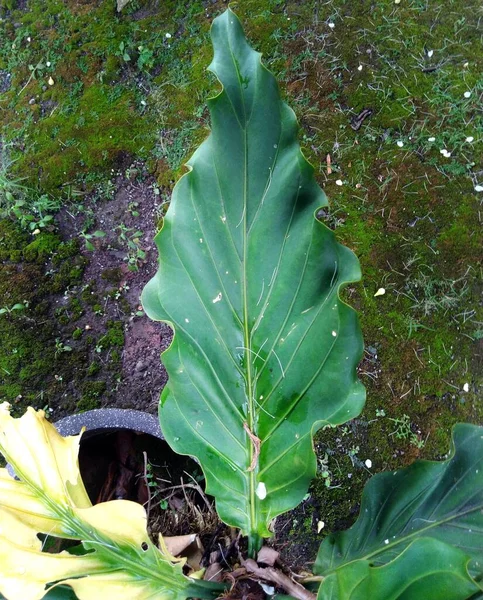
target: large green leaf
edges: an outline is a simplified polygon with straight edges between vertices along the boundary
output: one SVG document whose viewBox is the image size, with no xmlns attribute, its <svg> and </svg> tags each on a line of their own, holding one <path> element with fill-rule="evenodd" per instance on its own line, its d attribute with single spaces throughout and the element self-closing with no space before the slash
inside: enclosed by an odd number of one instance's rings
<svg viewBox="0 0 483 600">
<path fill-rule="evenodd" d="M 449 458 L 442 462 L 419 461 L 407 468 L 396 472 L 376 475 L 368 482 L 363 495 L 360 516 L 352 528 L 346 531 L 328 536 L 321 545 L 315 565 L 315 572 L 327 578 L 321 587 L 321 593 L 327 582 L 343 579 L 357 577 L 357 572 L 364 568 L 363 563 L 373 566 L 387 565 L 393 561 L 397 569 L 403 562 L 404 551 L 418 539 L 431 538 L 433 543 L 451 547 L 465 557 L 470 575 L 480 582 L 483 574 L 483 427 L 459 424 L 453 429 L 453 443 Z M 435 563 L 434 551 L 422 552 L 422 546 L 415 546 L 410 555 L 419 559 L 419 576 L 424 577 L 431 573 Z M 448 559 L 446 567 L 456 575 L 463 573 L 456 563 Z M 383 582 L 385 571 L 376 569 L 377 579 Z M 411 582 L 414 571 L 406 570 L 407 583 Z M 341 596 L 340 600 L 355 599 L 359 596 Z M 438 595 L 428 595 L 427 599 L 440 599 Z"/>
<path fill-rule="evenodd" d="M 277 82 L 247 43 L 239 22 L 229 9 L 212 23 L 214 58 L 210 67 L 224 87 L 221 93 L 209 101 L 213 131 L 188 162 L 190 171 L 177 183 L 163 228 L 156 239 L 160 257 L 159 271 L 142 292 L 146 313 L 153 319 L 169 322 L 175 330 L 174 342 L 162 357 L 170 378 L 161 398 L 160 417 L 164 435 L 177 452 L 197 456 L 205 473 L 208 491 L 216 497 L 218 513 L 227 523 L 241 528 L 256 544 L 259 536 L 269 536 L 269 520 L 300 503 L 316 470 L 311 433 L 323 424 L 340 424 L 360 413 L 365 397 L 363 386 L 356 379 L 355 369 L 362 352 L 362 341 L 356 315 L 337 295 L 341 287 L 360 278 L 359 264 L 352 252 L 337 243 L 332 232 L 314 218 L 317 208 L 326 204 L 326 198 L 313 177 L 313 169 L 301 154 L 297 139 L 298 128 L 294 112 L 281 101 Z"/>
<path fill-rule="evenodd" d="M 421 538 L 412 543 L 402 554 L 393 561 L 381 567 L 376 567 L 366 560 L 357 561 L 344 566 L 328 576 L 319 590 L 317 600 L 466 600 L 475 598 L 480 589 L 469 576 L 467 570 L 468 558 L 462 551 L 430 538 Z"/>
</svg>

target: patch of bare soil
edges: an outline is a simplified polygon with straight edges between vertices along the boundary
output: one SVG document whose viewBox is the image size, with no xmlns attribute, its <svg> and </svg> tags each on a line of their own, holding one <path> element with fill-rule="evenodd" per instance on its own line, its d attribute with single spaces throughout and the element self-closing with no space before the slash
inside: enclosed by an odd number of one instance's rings
<svg viewBox="0 0 483 600">
<path fill-rule="evenodd" d="M 60 300 L 55 300 L 57 307 L 64 306 L 68 314 L 72 315 L 72 305 L 80 307 L 80 315 L 64 327 L 64 338 L 73 350 L 82 347 L 87 355 L 86 362 L 95 373 L 88 381 L 106 382 L 105 390 L 96 400 L 96 406 L 139 409 L 155 414 L 157 410 L 159 395 L 167 380 L 167 374 L 160 361 L 160 353 L 168 347 L 172 338 L 172 331 L 167 325 L 150 321 L 142 311 L 140 296 L 145 285 L 157 270 L 157 252 L 153 241 L 159 216 L 159 197 L 154 186 L 154 180 L 144 172 L 142 165 L 136 165 L 126 176 L 119 175 L 114 181 L 114 190 L 110 199 L 94 197 L 88 198 L 79 211 L 68 207 L 62 210 L 58 218 L 60 234 L 65 241 L 76 237 L 81 240 L 81 253 L 88 261 L 83 273 L 82 282 L 74 288 L 66 291 Z M 78 380 L 66 383 L 69 401 L 50 407 L 56 418 L 78 410 L 72 401 L 82 396 L 83 382 L 79 380 L 84 376 L 80 372 Z M 93 408 L 84 402 L 79 409 Z M 77 340 L 72 337 L 74 327 L 77 332 Z"/>
</svg>

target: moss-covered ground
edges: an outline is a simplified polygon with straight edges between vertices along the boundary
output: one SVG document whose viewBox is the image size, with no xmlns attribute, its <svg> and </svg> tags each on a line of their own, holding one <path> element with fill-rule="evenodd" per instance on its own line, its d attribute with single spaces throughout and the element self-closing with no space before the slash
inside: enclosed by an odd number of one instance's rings
<svg viewBox="0 0 483 600">
<path fill-rule="evenodd" d="M 481 8 L 476 0 L 318 1 L 245 0 L 231 5 L 242 19 L 249 37 L 280 81 L 283 93 L 299 117 L 303 148 L 332 204 L 324 219 L 360 259 L 364 281 L 345 291 L 348 301 L 359 310 L 367 349 L 359 372 L 369 394 L 366 408 L 358 421 L 316 435 L 320 472 L 292 527 L 284 526 L 283 535 L 315 543 L 325 532 L 348 524 L 354 519 L 362 486 L 371 473 L 402 466 L 418 457 L 441 458 L 448 450 L 451 426 L 458 421 L 482 422 L 481 203 L 483 196 L 483 58 L 481 50 Z M 69 259 L 69 246 L 56 227 L 56 210 L 61 206 L 83 216 L 85 194 L 102 199 L 112 194 L 116 175 L 132 178 L 129 166 L 140 160 L 155 178 L 162 198 L 166 198 L 190 151 L 205 137 L 208 122 L 204 101 L 216 86 L 205 70 L 210 61 L 209 24 L 225 6 L 224 2 L 132 0 L 119 15 L 114 1 L 0 0 L 0 209 L 5 217 L 0 229 L 0 295 L 2 307 L 25 302 L 25 309 L 0 316 L 0 397 L 23 405 L 22 398 L 41 408 L 51 401 L 48 392 L 64 377 L 76 377 L 78 409 L 99 405 L 106 388 L 93 363 L 61 347 L 71 342 L 56 339 L 63 314 L 86 351 L 100 342 L 77 327 L 75 316 L 93 305 L 88 292 L 71 299 L 67 316 L 61 310 L 53 320 L 42 320 L 49 293 L 62 292 L 80 280 L 85 258 Z M 122 349 L 122 331 L 105 323 L 105 332 L 114 348 Z M 22 325 L 27 318 L 35 321 L 35 330 Z M 313 554 L 313 545 L 299 561 Z"/>
</svg>

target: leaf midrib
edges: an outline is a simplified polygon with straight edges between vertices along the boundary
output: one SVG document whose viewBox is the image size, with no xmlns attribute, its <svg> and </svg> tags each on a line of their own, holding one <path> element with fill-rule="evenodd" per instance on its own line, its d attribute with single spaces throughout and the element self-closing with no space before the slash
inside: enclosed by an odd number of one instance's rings
<svg viewBox="0 0 483 600">
<path fill-rule="evenodd" d="M 242 218 L 243 224 L 242 257 L 241 265 L 242 269 L 242 292 L 243 328 L 244 344 L 246 355 L 246 383 L 247 405 L 247 420 L 250 431 L 254 432 L 255 419 L 253 397 L 253 386 L 251 349 L 251 342 L 249 329 L 248 310 L 247 265 L 247 221 L 248 217 L 247 213 L 248 177 L 248 157 L 247 128 L 245 99 L 238 65 L 232 49 L 230 37 L 228 35 L 229 50 L 237 77 L 242 104 L 245 127 L 239 121 L 243 134 L 244 169 L 243 214 Z M 248 472 L 249 497 L 249 525 L 247 534 L 257 533 L 257 527 L 255 491 L 255 475 L 258 470 L 258 464 L 254 469 Z M 252 464 L 253 456 L 253 447 L 247 433 L 245 437 L 248 445 L 248 464 Z M 236 116 L 235 107 L 231 105 Z"/>
<path fill-rule="evenodd" d="M 133 561 L 130 555 L 118 549 L 123 547 L 117 544 L 112 545 L 112 540 L 107 539 L 91 526 L 84 523 L 81 518 L 76 515 L 70 507 L 61 504 L 50 498 L 43 488 L 37 487 L 22 471 L 17 462 L 11 458 L 10 462 L 15 465 L 15 470 L 22 483 L 27 486 L 40 501 L 55 516 L 50 517 L 59 521 L 63 526 L 67 525 L 72 533 L 72 539 L 79 539 L 84 544 L 99 545 L 95 552 L 100 563 L 100 571 L 90 572 L 84 576 L 94 575 L 94 577 L 103 573 L 110 573 L 119 571 L 131 573 L 134 578 L 142 576 L 149 581 L 159 581 L 166 585 L 168 590 L 173 588 L 180 592 L 191 582 L 179 572 L 174 576 L 174 566 L 166 560 L 162 559 L 154 545 L 150 542 L 150 556 L 158 566 L 161 562 L 173 570 L 173 576 L 165 575 L 158 570 L 154 570 L 140 561 Z M 104 553 L 104 561 L 112 561 L 111 564 L 102 565 Z M 136 554 L 140 554 L 137 548 L 131 548 Z M 149 553 L 143 551 L 143 557 Z M 62 581 L 71 578 L 65 576 Z M 88 510 L 89 507 L 81 510 Z"/>
<path fill-rule="evenodd" d="M 424 537 L 423 533 L 437 526 L 438 527 L 447 523 L 454 519 L 463 517 L 474 512 L 483 509 L 483 503 L 482 503 L 476 507 L 458 514 L 458 515 L 447 518 L 437 522 L 406 536 L 388 544 L 381 548 L 362 556 L 350 560 L 339 565 L 331 570 L 324 573 L 324 577 L 336 572 L 340 569 L 346 567 L 346 566 L 361 560 L 369 560 L 374 557 L 402 544 L 408 545 L 412 540 Z"/>
<path fill-rule="evenodd" d="M 336 572 L 339 569 L 359 560 L 369 560 L 372 558 L 385 553 L 389 550 L 403 544 L 406 546 L 413 540 L 424 536 L 425 532 L 442 526 L 453 521 L 458 520 L 466 516 L 479 511 L 483 511 L 483 500 L 479 504 L 466 510 L 451 515 L 446 518 L 439 520 L 413 532 L 397 539 L 364 555 L 359 556 L 341 564 L 327 572 L 326 575 Z M 473 470 L 476 465 L 483 461 L 483 457 L 471 465 L 453 486 L 460 483 L 469 471 Z M 374 523 L 377 522 L 377 515 L 374 519 Z M 332 551 L 335 552 L 335 545 Z M 406 528 L 410 520 L 405 525 Z M 434 487 L 437 487 L 437 481 Z"/>
</svg>

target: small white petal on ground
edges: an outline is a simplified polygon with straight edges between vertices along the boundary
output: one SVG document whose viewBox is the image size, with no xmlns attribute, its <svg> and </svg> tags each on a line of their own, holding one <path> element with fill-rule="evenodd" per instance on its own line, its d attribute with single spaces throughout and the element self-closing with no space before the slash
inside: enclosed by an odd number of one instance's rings
<svg viewBox="0 0 483 600">
<path fill-rule="evenodd" d="M 404 142 L 400 140 L 397 141 L 397 145 L 398 147 L 402 147 L 404 146 Z"/>
<path fill-rule="evenodd" d="M 437 139 L 434 137 L 429 137 L 428 140 L 428 142 L 433 142 Z"/>
<path fill-rule="evenodd" d="M 365 465 L 369 470 L 372 466 L 372 462 L 371 459 L 366 459 L 365 464 Z"/>
<path fill-rule="evenodd" d="M 317 526 L 317 533 L 321 533 L 320 532 L 325 526 L 325 525 L 324 521 L 318 521 Z"/>
<path fill-rule="evenodd" d="M 474 188 L 475 191 L 478 192 L 483 192 L 483 186 L 481 185 L 476 185 Z"/>
<path fill-rule="evenodd" d="M 467 91 L 465 92 L 464 93 L 464 97 L 466 98 L 470 98 L 471 94 L 471 91 Z"/>
<path fill-rule="evenodd" d="M 343 185 L 343 181 L 339 179 L 335 181 L 336 185 L 341 186 Z"/>
<path fill-rule="evenodd" d="M 463 386 L 463 391 L 465 392 L 469 392 L 469 384 L 467 383 L 466 382 Z"/>
<path fill-rule="evenodd" d="M 382 287 L 378 289 L 374 295 L 374 297 L 381 296 L 385 294 L 386 292 L 385 288 L 382 288 Z"/>
<path fill-rule="evenodd" d="M 474 141 L 474 137 L 472 136 L 468 136 L 465 141 L 469 143 L 472 143 Z"/>
<path fill-rule="evenodd" d="M 264 583 L 260 582 L 259 583 L 259 584 L 265 593 L 269 596 L 273 596 L 275 593 L 275 588 Z"/>
</svg>

